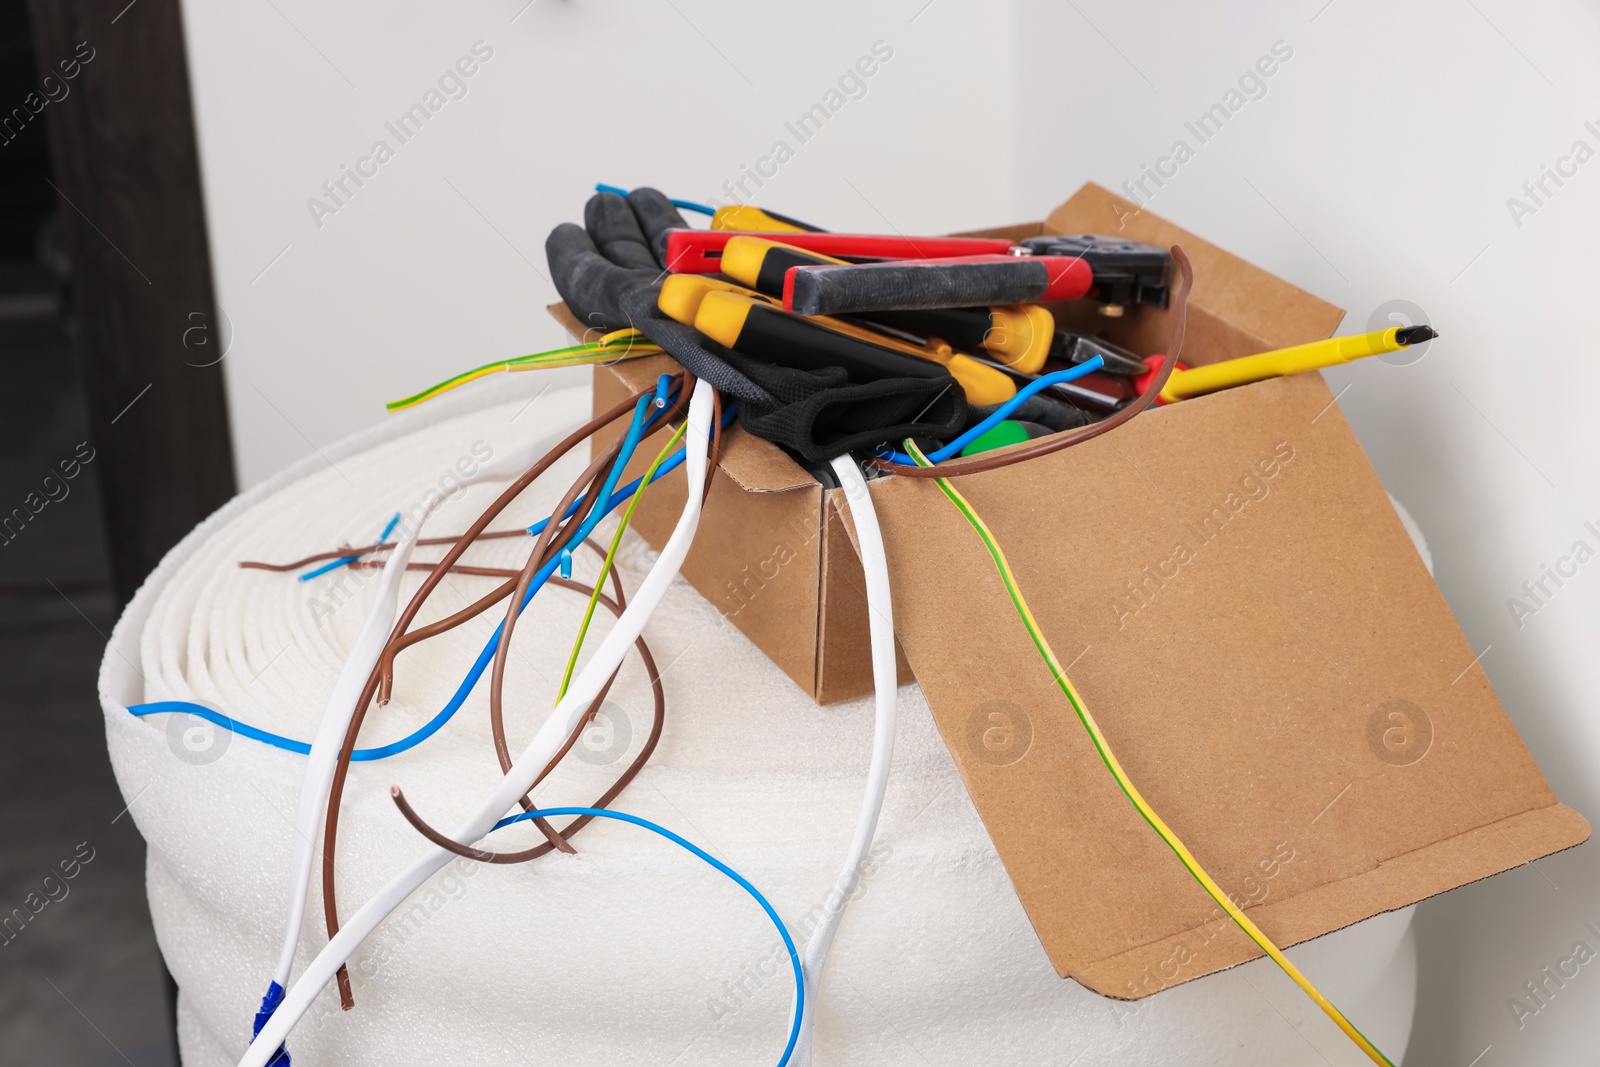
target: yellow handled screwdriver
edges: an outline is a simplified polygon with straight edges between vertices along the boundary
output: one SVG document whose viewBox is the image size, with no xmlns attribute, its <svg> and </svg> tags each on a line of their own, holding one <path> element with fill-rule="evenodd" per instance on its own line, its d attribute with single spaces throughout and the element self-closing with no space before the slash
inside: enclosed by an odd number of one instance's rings
<svg viewBox="0 0 1600 1067">
<path fill-rule="evenodd" d="M 917 345 L 863 328 L 852 323 L 819 315 L 810 320 L 829 330 L 881 348 L 886 348 L 944 365 L 962 387 L 970 403 L 981 406 L 989 406 L 1009 400 L 1017 391 L 1014 382 L 1002 372 L 954 351 L 947 345 L 936 342 Z M 658 295 L 658 307 L 671 318 L 686 325 L 695 326 L 702 302 L 709 293 L 730 293 L 781 308 L 781 302 L 744 287 L 703 275 L 677 274 L 666 278 Z"/>
<path fill-rule="evenodd" d="M 1337 337 L 1192 368 L 1179 363 L 1169 378 L 1157 402 L 1164 404 L 1240 385 L 1322 368 L 1371 356 L 1395 351 L 1436 338 L 1439 333 L 1427 325 L 1391 327 L 1363 334 Z M 1144 361 L 1151 370 L 1135 378 L 1136 389 L 1142 392 L 1161 365 L 1163 356 L 1149 356 Z"/>
<path fill-rule="evenodd" d="M 764 209 L 748 205 L 729 205 L 715 209 L 709 229 L 716 230 L 765 233 L 821 232 L 819 227 Z"/>
</svg>

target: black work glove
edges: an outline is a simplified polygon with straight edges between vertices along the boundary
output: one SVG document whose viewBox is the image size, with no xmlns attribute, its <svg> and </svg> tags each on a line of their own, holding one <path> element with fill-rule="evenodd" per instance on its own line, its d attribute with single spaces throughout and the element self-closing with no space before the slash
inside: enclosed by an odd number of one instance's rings
<svg viewBox="0 0 1600 1067">
<path fill-rule="evenodd" d="M 697 377 L 711 384 L 737 405 L 739 422 L 751 433 L 794 450 L 807 460 L 821 460 L 910 436 L 947 439 L 959 433 L 969 414 L 965 396 L 953 378 L 894 378 L 851 384 L 842 368 L 808 371 L 755 361 L 728 350 L 689 327 L 668 317 L 656 307 L 659 288 L 667 273 L 663 267 L 666 230 L 687 227 L 677 209 L 657 190 L 641 187 L 624 198 L 614 193 L 598 193 L 586 203 L 584 228 L 565 222 L 547 238 L 546 250 L 555 286 L 573 314 L 588 327 L 607 331 L 635 327 Z"/>
</svg>

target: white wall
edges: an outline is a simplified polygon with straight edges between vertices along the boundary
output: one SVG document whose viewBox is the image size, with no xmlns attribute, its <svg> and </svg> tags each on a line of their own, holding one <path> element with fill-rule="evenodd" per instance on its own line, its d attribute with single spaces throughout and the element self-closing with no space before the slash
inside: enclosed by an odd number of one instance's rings
<svg viewBox="0 0 1600 1067">
<path fill-rule="evenodd" d="M 190 0 L 184 5 L 219 301 L 232 321 L 233 341 L 225 366 L 241 484 L 247 487 L 318 446 L 385 416 L 382 404 L 470 367 L 562 343 L 544 308 L 558 298 L 546 275 L 543 238 L 561 220 L 579 220 L 593 183 L 655 184 L 673 196 L 706 201 L 785 139 L 795 153 L 759 193 L 759 201 L 842 228 L 917 231 L 1011 220 L 1012 29 L 1008 5 L 975 5 L 914 0 L 873 8 L 838 0 L 798 8 L 693 0 L 646 4 L 602 0 L 500 0 L 453 5 L 361 2 L 335 6 L 288 0 L 243 4 Z M 404 146 L 386 128 L 480 39 L 494 53 L 466 83 L 467 96 L 446 102 Z M 819 101 L 878 40 L 893 53 L 815 137 L 802 144 L 783 126 Z M 306 203 L 382 138 L 396 151 L 336 214 L 315 220 Z"/>
<path fill-rule="evenodd" d="M 754 161 L 878 39 L 895 55 L 762 192 L 757 201 L 840 228 L 929 232 L 1039 216 L 1087 178 L 1115 188 L 1166 153 L 1185 128 L 1279 40 L 1294 51 L 1252 99 L 1155 194 L 1150 208 L 1347 309 L 1346 333 L 1391 299 L 1418 304 L 1445 335 L 1410 367 L 1370 361 L 1328 374 L 1384 482 L 1415 514 L 1432 544 L 1440 584 L 1495 686 L 1559 795 L 1585 813 L 1600 814 L 1600 723 L 1589 695 L 1600 608 L 1600 561 L 1586 566 L 1519 629 L 1505 603 L 1580 538 L 1600 549 L 1595 440 L 1593 343 L 1582 324 L 1596 275 L 1590 246 L 1600 220 L 1600 160 L 1586 164 L 1518 227 L 1505 201 L 1580 138 L 1600 150 L 1600 95 L 1592 58 L 1600 41 L 1600 14 L 1576 1 L 1536 6 L 1497 0 L 1239 2 L 1223 13 L 1207 5 L 914 0 L 870 6 L 838 0 L 784 7 L 682 0 L 652 5 L 586 0 L 500 0 L 459 5 L 188 2 L 185 6 L 219 299 L 234 325 L 226 371 L 241 479 L 248 486 L 309 450 L 383 417 L 382 404 L 466 367 L 556 344 L 541 242 L 555 222 L 577 218 L 592 182 L 654 183 L 674 195 L 705 199 Z M 1519 1030 L 1506 1002 L 1581 939 L 1600 951 L 1600 861 L 1588 846 L 1432 901 L 1422 910 L 1423 993 L 1411 1065 L 1575 1064 L 1594 1041 L 1600 965 L 1588 967 Z M 495 55 L 338 214 L 314 224 L 305 201 L 358 157 L 478 39 Z"/>
<path fill-rule="evenodd" d="M 1018 10 L 1020 155 L 1015 200 L 1022 215 L 1038 215 L 1087 178 L 1117 190 L 1186 137 L 1195 153 L 1149 201 L 1150 209 L 1349 310 L 1341 332 L 1360 332 L 1378 307 L 1397 298 L 1420 306 L 1443 334 L 1418 363 L 1398 368 L 1372 359 L 1327 374 L 1385 485 L 1413 511 L 1432 546 L 1440 585 L 1489 677 L 1559 796 L 1592 818 L 1600 816 L 1600 720 L 1592 694 L 1600 605 L 1600 561 L 1587 564 L 1519 628 L 1506 603 L 1581 538 L 1600 550 L 1596 469 L 1596 346 L 1587 324 L 1597 277 L 1593 235 L 1600 232 L 1600 158 L 1586 163 L 1518 227 L 1505 202 L 1581 139 L 1600 152 L 1600 96 L 1593 56 L 1600 45 L 1600 9 L 1577 2 L 1532 5 L 1490 0 L 1395 4 L 1366 0 L 1231 3 L 1225 13 L 1208 5 L 1021 2 Z M 1411 1067 L 1464 1067 L 1487 1049 L 1478 1065 L 1591 1063 L 1600 1008 L 1600 962 L 1586 968 L 1519 1029 L 1506 1002 L 1581 941 L 1600 953 L 1600 877 L 1600 854 L 1592 844 L 1432 901 L 1421 910 L 1422 990 Z M 1215 103 L 1278 40 L 1294 53 L 1213 139 L 1201 145 L 1183 126 Z M 1076 106 L 1042 41 L 1072 54 L 1071 81 L 1094 86 L 1094 106 Z"/>
</svg>

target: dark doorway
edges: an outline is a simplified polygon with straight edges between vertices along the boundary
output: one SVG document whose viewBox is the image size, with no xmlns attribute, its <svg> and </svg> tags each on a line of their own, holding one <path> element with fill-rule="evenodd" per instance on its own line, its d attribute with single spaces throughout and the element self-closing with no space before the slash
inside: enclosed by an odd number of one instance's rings
<svg viewBox="0 0 1600 1067">
<path fill-rule="evenodd" d="M 38 0 L 0 5 L 0 359 L 7 385 L 0 395 L 0 707 L 9 734 L 0 759 L 0 920 L 0 1005 L 0 1061 L 72 1067 L 176 1065 L 171 986 L 156 946 L 144 892 L 145 850 L 108 763 L 95 679 L 107 636 L 122 605 L 167 547 L 232 493 L 232 472 L 219 370 L 183 361 L 182 332 L 189 311 L 211 312 L 211 286 L 178 7 L 172 0 L 146 0 L 124 7 Z"/>
</svg>

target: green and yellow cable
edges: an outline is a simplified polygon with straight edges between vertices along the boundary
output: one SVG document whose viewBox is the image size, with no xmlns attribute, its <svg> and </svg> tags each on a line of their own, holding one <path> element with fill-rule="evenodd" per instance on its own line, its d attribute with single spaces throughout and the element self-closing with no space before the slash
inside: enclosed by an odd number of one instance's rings
<svg viewBox="0 0 1600 1067">
<path fill-rule="evenodd" d="M 1390 1067 L 1395 1065 L 1331 1003 L 1229 897 L 1141 795 L 1110 750 L 1109 744 L 1058 660 L 1027 605 L 1009 563 L 991 531 L 949 479 L 936 477 L 934 481 L 981 538 L 1001 577 L 1013 605 L 1034 644 L 1088 734 L 1099 755 L 1124 794 L 1200 885 L 1252 941 L 1282 969 L 1374 1063 Z M 909 438 L 905 449 L 921 467 L 933 465 Z"/>
<path fill-rule="evenodd" d="M 407 409 L 474 380 L 499 372 L 546 369 L 639 357 L 660 353 L 662 349 L 650 342 L 635 344 L 645 336 L 635 329 L 625 329 L 610 333 L 593 342 L 493 362 L 459 374 L 406 398 L 386 403 L 386 409 L 393 412 Z"/>
<path fill-rule="evenodd" d="M 640 500 L 651 484 L 656 471 L 682 439 L 687 428 L 686 420 L 671 436 L 642 476 L 638 489 L 630 499 L 617 527 L 608 550 L 603 560 L 600 572 L 593 585 L 593 589 L 565 670 L 557 697 L 557 703 L 566 694 L 602 588 L 610 573 L 624 533 Z"/>
</svg>

